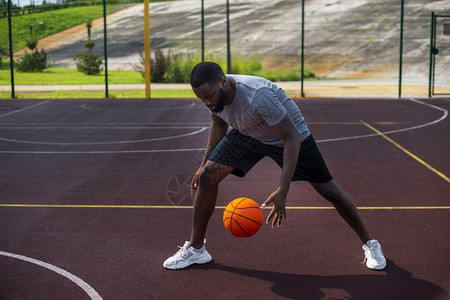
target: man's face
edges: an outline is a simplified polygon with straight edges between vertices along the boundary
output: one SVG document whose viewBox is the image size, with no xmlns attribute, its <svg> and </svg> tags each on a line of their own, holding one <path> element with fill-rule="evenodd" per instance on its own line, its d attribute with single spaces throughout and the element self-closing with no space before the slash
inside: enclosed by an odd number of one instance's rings
<svg viewBox="0 0 450 300">
<path fill-rule="evenodd" d="M 223 111 L 227 97 L 227 93 L 220 82 L 216 84 L 205 84 L 197 88 L 193 88 L 193 91 L 198 98 L 202 101 L 204 105 L 208 107 L 212 112 L 217 113 Z"/>
</svg>

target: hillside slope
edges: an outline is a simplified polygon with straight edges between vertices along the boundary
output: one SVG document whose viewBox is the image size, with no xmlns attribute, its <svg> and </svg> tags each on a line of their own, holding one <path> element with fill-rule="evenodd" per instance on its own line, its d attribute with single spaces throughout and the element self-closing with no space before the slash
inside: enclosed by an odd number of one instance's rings
<svg viewBox="0 0 450 300">
<path fill-rule="evenodd" d="M 317 75 L 332 78 L 375 78 L 392 79 L 398 77 L 400 34 L 400 5 L 399 1 L 375 0 L 307 0 L 305 7 L 305 60 Z M 260 56 L 266 68 L 279 68 L 296 66 L 300 63 L 301 43 L 301 0 L 230 0 L 230 31 L 232 57 L 243 57 Z M 151 37 L 152 49 L 157 45 L 181 53 L 189 52 L 199 54 L 201 49 L 201 27 L 200 0 L 181 0 L 172 2 L 152 3 L 150 7 Z M 404 15 L 403 78 L 416 81 L 426 81 L 428 77 L 430 26 L 430 12 L 450 14 L 450 2 L 443 0 L 436 1 L 406 0 Z M 143 5 L 136 5 L 108 17 L 108 61 L 111 69 L 130 69 L 139 62 L 139 52 L 143 51 Z M 205 4 L 205 48 L 209 59 L 226 57 L 226 8 L 223 0 L 207 0 Z M 65 66 L 74 66 L 73 57 L 76 53 L 83 51 L 82 42 L 85 38 L 85 29 L 81 26 L 79 35 L 63 40 L 46 45 L 44 40 L 40 45 L 48 50 L 53 64 Z M 450 82 L 450 36 L 442 36 L 442 22 L 450 23 L 450 18 L 440 20 L 438 28 L 438 45 L 440 52 L 436 59 L 437 81 Z M 102 55 L 103 36 L 101 22 L 97 22 L 92 35 L 97 44 L 95 51 Z"/>
</svg>

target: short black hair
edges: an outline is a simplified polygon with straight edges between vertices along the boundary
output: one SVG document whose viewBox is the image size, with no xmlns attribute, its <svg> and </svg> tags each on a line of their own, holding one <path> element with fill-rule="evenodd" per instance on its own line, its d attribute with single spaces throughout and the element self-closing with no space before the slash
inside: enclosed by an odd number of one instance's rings
<svg viewBox="0 0 450 300">
<path fill-rule="evenodd" d="M 211 62 L 203 62 L 196 65 L 193 69 L 191 73 L 190 80 L 191 85 L 193 88 L 197 88 L 207 83 L 209 84 L 219 82 L 225 75 L 221 67 L 217 63 Z"/>
</svg>

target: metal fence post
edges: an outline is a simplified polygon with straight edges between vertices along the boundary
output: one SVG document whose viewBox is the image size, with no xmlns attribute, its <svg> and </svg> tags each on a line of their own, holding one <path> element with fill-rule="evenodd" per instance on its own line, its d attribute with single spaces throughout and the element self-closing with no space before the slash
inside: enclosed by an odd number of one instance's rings
<svg viewBox="0 0 450 300">
<path fill-rule="evenodd" d="M 305 0 L 302 0 L 302 12 L 301 36 L 301 97 L 303 97 L 305 96 L 304 91 L 304 15 L 305 17 L 304 8 L 304 4 Z"/>
<path fill-rule="evenodd" d="M 431 12 L 430 36 L 429 65 L 429 76 L 428 93 L 428 97 L 431 98 L 432 94 L 432 82 L 433 66 L 433 62 L 434 40 L 435 42 L 434 36 L 435 28 L 434 30 L 435 24 L 435 16 L 434 12 Z"/>
<path fill-rule="evenodd" d="M 400 30 L 400 38 L 399 57 L 399 79 L 398 96 L 400 99 L 402 92 L 402 64 L 403 36 L 403 30 L 404 10 L 404 0 L 402 0 L 401 5 L 401 11 Z"/>
<path fill-rule="evenodd" d="M 145 55 L 144 53 L 145 69 L 145 85 L 146 99 L 150 99 L 151 97 L 151 59 L 150 54 L 151 56 L 150 41 L 150 23 L 149 4 L 149 0 L 144 0 L 144 47 Z"/>
<path fill-rule="evenodd" d="M 201 0 L 201 44 L 202 50 L 201 59 L 203 63 L 205 58 L 204 54 L 205 48 L 204 31 L 204 0 Z"/>
<path fill-rule="evenodd" d="M 227 29 L 227 73 L 230 74 L 232 73 L 231 62 L 230 40 L 230 31 L 229 11 L 229 0 L 227 0 L 226 3 L 226 11 Z"/>
<path fill-rule="evenodd" d="M 103 0 L 103 9 L 104 29 L 104 47 L 105 67 L 105 97 L 107 98 L 109 97 L 108 82 L 108 71 L 107 52 L 107 33 L 106 6 L 106 0 Z"/>
<path fill-rule="evenodd" d="M 13 47 L 12 30 L 11 11 L 11 0 L 8 0 L 8 16 L 9 36 L 9 44 L 10 60 L 11 88 L 11 97 L 15 99 L 15 92 L 14 73 L 14 68 L 13 51 Z"/>
</svg>

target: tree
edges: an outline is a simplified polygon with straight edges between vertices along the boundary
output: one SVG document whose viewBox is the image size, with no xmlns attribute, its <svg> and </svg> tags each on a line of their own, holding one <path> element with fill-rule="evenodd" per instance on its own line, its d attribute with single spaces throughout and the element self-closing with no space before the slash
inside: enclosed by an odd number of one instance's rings
<svg viewBox="0 0 450 300">
<path fill-rule="evenodd" d="M 40 51 L 36 48 L 38 43 L 38 40 L 34 38 L 33 33 L 33 28 L 30 24 L 30 39 L 26 39 L 26 45 L 31 51 L 31 53 L 26 51 L 23 57 L 19 59 L 16 63 L 17 70 L 23 72 L 41 72 L 48 67 L 48 58 L 46 53 L 42 48 Z"/>
<path fill-rule="evenodd" d="M 95 42 L 91 40 L 91 33 L 92 23 L 89 19 L 86 25 L 87 29 L 88 40 L 83 43 L 83 46 L 89 50 L 77 54 L 74 58 L 76 62 L 77 70 L 87 75 L 96 75 L 100 73 L 102 69 L 103 60 L 96 54 L 92 53 L 92 49 L 95 45 Z"/>
</svg>

